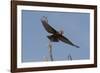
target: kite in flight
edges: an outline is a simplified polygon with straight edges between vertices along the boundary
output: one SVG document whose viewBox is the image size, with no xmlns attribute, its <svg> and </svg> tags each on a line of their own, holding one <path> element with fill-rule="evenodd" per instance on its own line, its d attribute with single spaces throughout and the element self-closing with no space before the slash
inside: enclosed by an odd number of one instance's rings
<svg viewBox="0 0 100 73">
<path fill-rule="evenodd" d="M 69 39 L 64 36 L 63 37 L 63 32 L 59 32 L 54 29 L 54 28 L 49 25 L 47 17 L 43 16 L 43 19 L 42 17 L 41 21 L 45 29 L 48 33 L 53 34 L 48 36 L 47 36 L 50 41 L 53 42 L 57 42 L 61 41 L 65 43 L 75 47 L 78 48 L 80 47 L 72 43 Z"/>
</svg>

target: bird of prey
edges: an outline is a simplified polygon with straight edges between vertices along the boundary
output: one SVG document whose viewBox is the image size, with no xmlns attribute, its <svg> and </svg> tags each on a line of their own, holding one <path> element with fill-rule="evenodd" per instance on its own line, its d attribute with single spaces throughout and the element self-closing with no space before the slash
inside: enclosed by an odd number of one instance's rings
<svg viewBox="0 0 100 73">
<path fill-rule="evenodd" d="M 53 42 L 57 42 L 61 41 L 65 43 L 75 47 L 78 48 L 80 47 L 72 43 L 69 39 L 64 36 L 63 37 L 63 32 L 61 32 L 63 31 L 59 32 L 49 25 L 47 17 L 43 16 L 41 19 L 41 22 L 47 32 L 51 34 L 52 35 L 47 36 L 50 41 Z"/>
</svg>

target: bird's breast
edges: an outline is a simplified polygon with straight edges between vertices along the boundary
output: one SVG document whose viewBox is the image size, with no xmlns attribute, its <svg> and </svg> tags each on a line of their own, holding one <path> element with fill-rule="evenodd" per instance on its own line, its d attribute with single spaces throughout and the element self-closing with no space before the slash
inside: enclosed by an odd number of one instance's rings
<svg viewBox="0 0 100 73">
<path fill-rule="evenodd" d="M 54 42 L 58 42 L 59 41 L 58 36 L 57 34 L 52 34 L 54 35 L 47 36 L 50 41 Z"/>
</svg>

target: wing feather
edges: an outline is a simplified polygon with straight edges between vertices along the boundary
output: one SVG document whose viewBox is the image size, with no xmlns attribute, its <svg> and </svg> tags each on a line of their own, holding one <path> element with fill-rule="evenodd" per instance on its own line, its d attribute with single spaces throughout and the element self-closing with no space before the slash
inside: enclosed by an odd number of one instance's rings
<svg viewBox="0 0 100 73">
<path fill-rule="evenodd" d="M 45 20 L 41 20 L 42 23 L 45 29 L 48 33 L 54 33 L 52 34 L 58 33 L 55 29 L 48 24 Z"/>
<path fill-rule="evenodd" d="M 70 44 L 68 45 L 75 46 L 77 48 L 79 48 L 79 46 L 75 45 L 68 39 L 62 35 L 59 35 L 59 40 L 60 40 L 65 43 Z"/>
</svg>

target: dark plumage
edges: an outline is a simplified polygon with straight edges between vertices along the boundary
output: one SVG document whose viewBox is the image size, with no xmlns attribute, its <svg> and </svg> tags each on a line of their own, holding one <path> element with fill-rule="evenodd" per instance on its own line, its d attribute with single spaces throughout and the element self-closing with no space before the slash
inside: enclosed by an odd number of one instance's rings
<svg viewBox="0 0 100 73">
<path fill-rule="evenodd" d="M 76 45 L 75 45 L 68 39 L 64 36 L 63 37 L 62 33 L 60 33 L 57 31 L 52 27 L 48 24 L 48 22 L 47 17 L 43 16 L 43 19 L 42 17 L 41 21 L 44 27 L 47 32 L 52 34 L 52 35 L 47 36 L 50 41 L 53 42 L 57 42 L 61 41 L 68 44 L 72 46 L 74 46 L 78 48 L 80 47 Z"/>
</svg>

